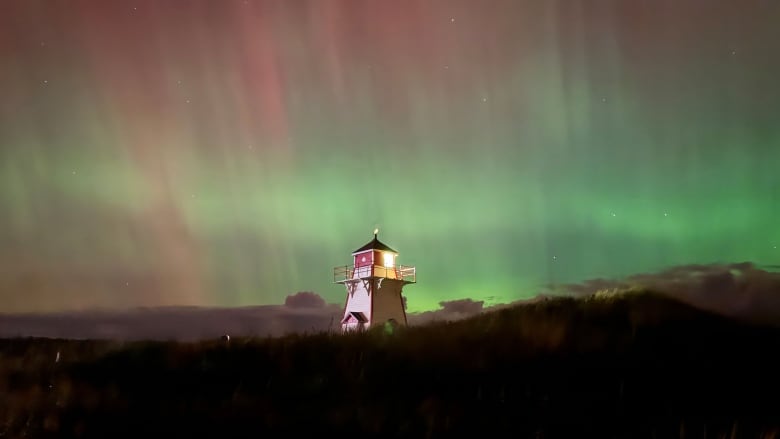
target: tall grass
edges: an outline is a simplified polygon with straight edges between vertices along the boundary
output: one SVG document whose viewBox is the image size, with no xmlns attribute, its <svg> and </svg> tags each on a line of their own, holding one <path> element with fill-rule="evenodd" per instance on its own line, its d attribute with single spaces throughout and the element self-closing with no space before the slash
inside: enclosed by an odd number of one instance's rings
<svg viewBox="0 0 780 439">
<path fill-rule="evenodd" d="M 584 299 L 558 298 L 502 310 L 461 321 L 400 329 L 389 335 L 382 330 L 344 335 L 326 333 L 259 339 L 208 340 L 199 343 L 74 341 L 43 339 L 0 340 L 0 434 L 8 437 L 182 437 L 359 435 L 377 437 L 432 437 L 496 434 L 524 437 L 776 437 L 780 428 L 779 331 L 732 321 L 647 292 L 625 294 L 600 294 Z"/>
</svg>

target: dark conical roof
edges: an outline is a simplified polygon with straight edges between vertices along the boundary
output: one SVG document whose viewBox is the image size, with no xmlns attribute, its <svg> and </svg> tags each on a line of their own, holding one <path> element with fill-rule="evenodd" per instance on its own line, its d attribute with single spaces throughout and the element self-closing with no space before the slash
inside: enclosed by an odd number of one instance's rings
<svg viewBox="0 0 780 439">
<path fill-rule="evenodd" d="M 397 253 L 396 251 L 385 244 L 378 240 L 376 233 L 373 240 L 361 247 L 354 251 L 353 250 L 353 255 L 354 254 L 369 250 L 376 250 L 387 251 Z"/>
</svg>

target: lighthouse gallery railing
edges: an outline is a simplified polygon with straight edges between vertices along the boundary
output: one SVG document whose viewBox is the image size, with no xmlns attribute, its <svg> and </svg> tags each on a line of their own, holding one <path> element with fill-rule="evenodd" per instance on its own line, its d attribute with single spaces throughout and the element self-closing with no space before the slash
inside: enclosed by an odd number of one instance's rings
<svg viewBox="0 0 780 439">
<path fill-rule="evenodd" d="M 377 277 L 402 280 L 406 282 L 416 282 L 416 267 L 412 266 L 399 265 L 388 267 L 376 265 L 369 265 L 357 267 L 353 265 L 347 265 L 343 266 L 338 266 L 334 268 L 334 283 L 341 283 L 353 279 Z"/>
</svg>

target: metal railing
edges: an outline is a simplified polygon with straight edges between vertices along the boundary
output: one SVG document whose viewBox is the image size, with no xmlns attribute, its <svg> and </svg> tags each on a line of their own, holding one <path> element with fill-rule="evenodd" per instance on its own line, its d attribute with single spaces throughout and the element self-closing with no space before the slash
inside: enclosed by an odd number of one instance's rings
<svg viewBox="0 0 780 439">
<path fill-rule="evenodd" d="M 334 283 L 341 283 L 353 279 L 358 279 L 375 277 L 401 280 L 412 283 L 416 282 L 416 267 L 412 266 L 399 265 L 395 266 L 387 267 L 379 265 L 367 265 L 357 267 L 353 265 L 347 265 L 343 266 L 338 266 L 334 268 Z"/>
</svg>

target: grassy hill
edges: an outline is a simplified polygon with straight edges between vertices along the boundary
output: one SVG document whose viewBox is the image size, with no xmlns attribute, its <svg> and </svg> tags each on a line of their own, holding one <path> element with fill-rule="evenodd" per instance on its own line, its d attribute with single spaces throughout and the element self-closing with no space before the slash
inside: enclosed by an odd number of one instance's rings
<svg viewBox="0 0 780 439">
<path fill-rule="evenodd" d="M 583 299 L 561 298 L 543 300 L 460 321 L 401 329 L 390 335 L 381 330 L 352 335 L 315 334 L 269 339 L 214 340 L 197 343 L 74 341 L 43 339 L 9 339 L 0 341 L 0 434 L 4 437 L 276 437 L 288 432 L 298 436 L 440 437 L 470 435 L 503 434 L 524 437 L 780 437 L 780 330 L 729 320 L 647 291 L 628 294 L 598 295 Z"/>
</svg>

